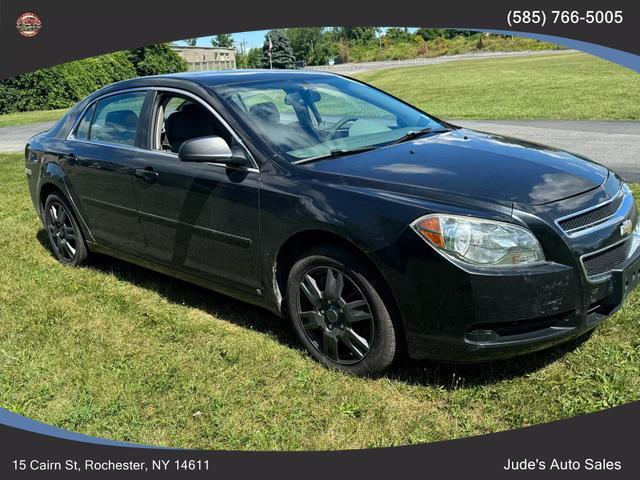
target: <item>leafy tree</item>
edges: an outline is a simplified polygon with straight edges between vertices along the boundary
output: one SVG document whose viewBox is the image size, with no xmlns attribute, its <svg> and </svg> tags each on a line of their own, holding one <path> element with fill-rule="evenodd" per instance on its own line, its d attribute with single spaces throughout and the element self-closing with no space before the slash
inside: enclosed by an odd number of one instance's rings
<svg viewBox="0 0 640 480">
<path fill-rule="evenodd" d="M 234 46 L 234 42 L 233 38 L 231 34 L 219 34 L 211 38 L 211 43 L 213 47 L 229 48 Z"/>
<path fill-rule="evenodd" d="M 262 49 L 258 48 L 251 48 L 247 54 L 247 68 L 260 68 L 262 60 Z"/>
<path fill-rule="evenodd" d="M 419 28 L 414 34 L 419 35 L 426 41 L 431 40 L 437 37 L 441 37 L 446 39 L 450 39 L 461 35 L 467 37 L 477 33 L 469 30 L 445 29 L 439 28 Z"/>
<path fill-rule="evenodd" d="M 426 41 L 432 40 L 437 37 L 443 37 L 443 33 L 444 29 L 428 28 L 420 28 L 414 33 L 420 36 Z"/>
<path fill-rule="evenodd" d="M 410 39 L 411 35 L 408 30 L 408 28 L 389 27 L 386 31 L 384 35 L 385 39 L 392 41 L 406 41 Z"/>
<path fill-rule="evenodd" d="M 196 46 L 197 42 L 197 38 L 189 38 L 184 40 L 184 42 L 189 46 Z"/>
<path fill-rule="evenodd" d="M 297 60 L 303 60 L 309 65 L 321 65 L 326 64 L 331 56 L 337 55 L 337 50 L 336 46 L 330 39 L 330 35 L 322 28 L 293 28 L 287 29 L 286 34 L 290 41 L 294 55 Z"/>
<path fill-rule="evenodd" d="M 245 68 L 250 69 L 261 68 L 262 64 L 262 48 L 251 48 L 247 53 L 238 52 L 236 55 L 236 62 L 239 68 Z"/>
<path fill-rule="evenodd" d="M 376 41 L 376 37 L 380 30 L 380 28 L 374 27 L 339 27 L 334 29 L 334 35 L 338 40 L 351 41 L 363 44 L 372 43 Z"/>
<path fill-rule="evenodd" d="M 323 28 L 291 28 L 286 30 L 286 36 L 290 41 L 293 53 L 296 59 L 300 60 L 304 60 L 310 63 L 310 58 L 313 57 L 316 48 L 323 38 Z"/>
<path fill-rule="evenodd" d="M 150 46 L 132 49 L 127 51 L 127 56 L 129 60 L 134 66 L 138 75 L 140 76 L 179 72 L 186 71 L 187 67 L 185 62 L 171 47 L 168 43 L 164 43 Z"/>
<path fill-rule="evenodd" d="M 294 67 L 295 60 L 289 39 L 286 36 L 282 30 L 275 29 L 268 32 L 265 36 L 265 40 L 262 49 L 262 68 L 270 68 L 269 49 L 269 38 L 271 41 L 272 46 L 271 55 L 271 61 L 273 68 L 282 69 L 289 69 Z"/>
</svg>

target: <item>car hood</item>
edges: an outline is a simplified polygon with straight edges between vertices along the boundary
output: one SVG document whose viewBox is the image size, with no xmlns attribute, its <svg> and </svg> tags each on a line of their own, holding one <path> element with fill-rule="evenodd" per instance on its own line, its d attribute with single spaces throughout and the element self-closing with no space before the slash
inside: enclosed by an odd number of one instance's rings
<svg viewBox="0 0 640 480">
<path fill-rule="evenodd" d="M 538 205 L 556 201 L 582 193 L 600 186 L 607 179 L 608 171 L 605 167 L 573 154 L 549 147 L 507 137 L 464 129 L 460 129 L 442 134 L 433 134 L 411 141 L 358 154 L 311 163 L 307 166 L 316 171 L 362 178 L 387 183 L 384 188 L 398 190 L 408 187 L 412 189 L 437 191 L 506 203 L 507 202 L 524 205 Z"/>
</svg>

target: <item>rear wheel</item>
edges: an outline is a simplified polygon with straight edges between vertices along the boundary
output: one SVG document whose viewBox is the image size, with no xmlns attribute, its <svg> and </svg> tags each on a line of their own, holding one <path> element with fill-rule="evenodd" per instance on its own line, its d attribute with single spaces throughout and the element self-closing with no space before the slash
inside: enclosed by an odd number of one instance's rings
<svg viewBox="0 0 640 480">
<path fill-rule="evenodd" d="M 340 249 L 328 246 L 311 250 L 295 263 L 290 272 L 287 287 L 287 302 L 290 318 L 301 341 L 313 357 L 327 366 L 356 375 L 369 375 L 381 372 L 393 362 L 397 350 L 396 332 L 389 311 L 374 280 L 377 276 L 364 262 Z"/>
<path fill-rule="evenodd" d="M 88 257 L 88 253 L 83 235 L 73 214 L 66 200 L 56 194 L 51 194 L 46 198 L 44 209 L 44 223 L 52 250 L 55 256 L 61 263 L 75 266 L 85 263 Z"/>
</svg>

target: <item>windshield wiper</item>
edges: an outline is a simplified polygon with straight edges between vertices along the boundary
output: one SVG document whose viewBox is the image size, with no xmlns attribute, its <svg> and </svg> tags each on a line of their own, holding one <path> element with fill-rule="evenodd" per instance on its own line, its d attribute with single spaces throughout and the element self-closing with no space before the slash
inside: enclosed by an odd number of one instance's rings
<svg viewBox="0 0 640 480">
<path fill-rule="evenodd" d="M 441 133 L 446 132 L 451 130 L 449 129 L 434 129 L 430 127 L 420 129 L 416 130 L 412 130 L 408 132 L 404 135 L 393 141 L 387 144 L 386 146 L 393 145 L 407 141 L 421 136 L 430 133 Z"/>
<path fill-rule="evenodd" d="M 379 147 L 374 146 L 364 146 L 351 149 L 338 149 L 332 150 L 327 154 L 309 158 L 303 159 L 293 162 L 293 163 L 298 165 L 311 162 L 316 161 L 341 157 L 373 150 Z"/>
</svg>

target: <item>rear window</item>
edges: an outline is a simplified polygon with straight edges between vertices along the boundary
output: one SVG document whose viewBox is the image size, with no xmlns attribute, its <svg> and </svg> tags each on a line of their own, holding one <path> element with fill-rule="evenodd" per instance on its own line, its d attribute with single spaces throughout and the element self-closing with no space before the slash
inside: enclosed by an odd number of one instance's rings
<svg viewBox="0 0 640 480">
<path fill-rule="evenodd" d="M 145 98 L 147 92 L 133 92 L 108 96 L 92 105 L 85 113 L 77 128 L 75 137 L 80 140 L 96 141 L 112 144 L 134 146 L 140 117 Z"/>
<path fill-rule="evenodd" d="M 95 111 L 95 103 L 91 107 L 87 109 L 76 131 L 75 137 L 80 140 L 89 140 L 91 122 Z"/>
</svg>

